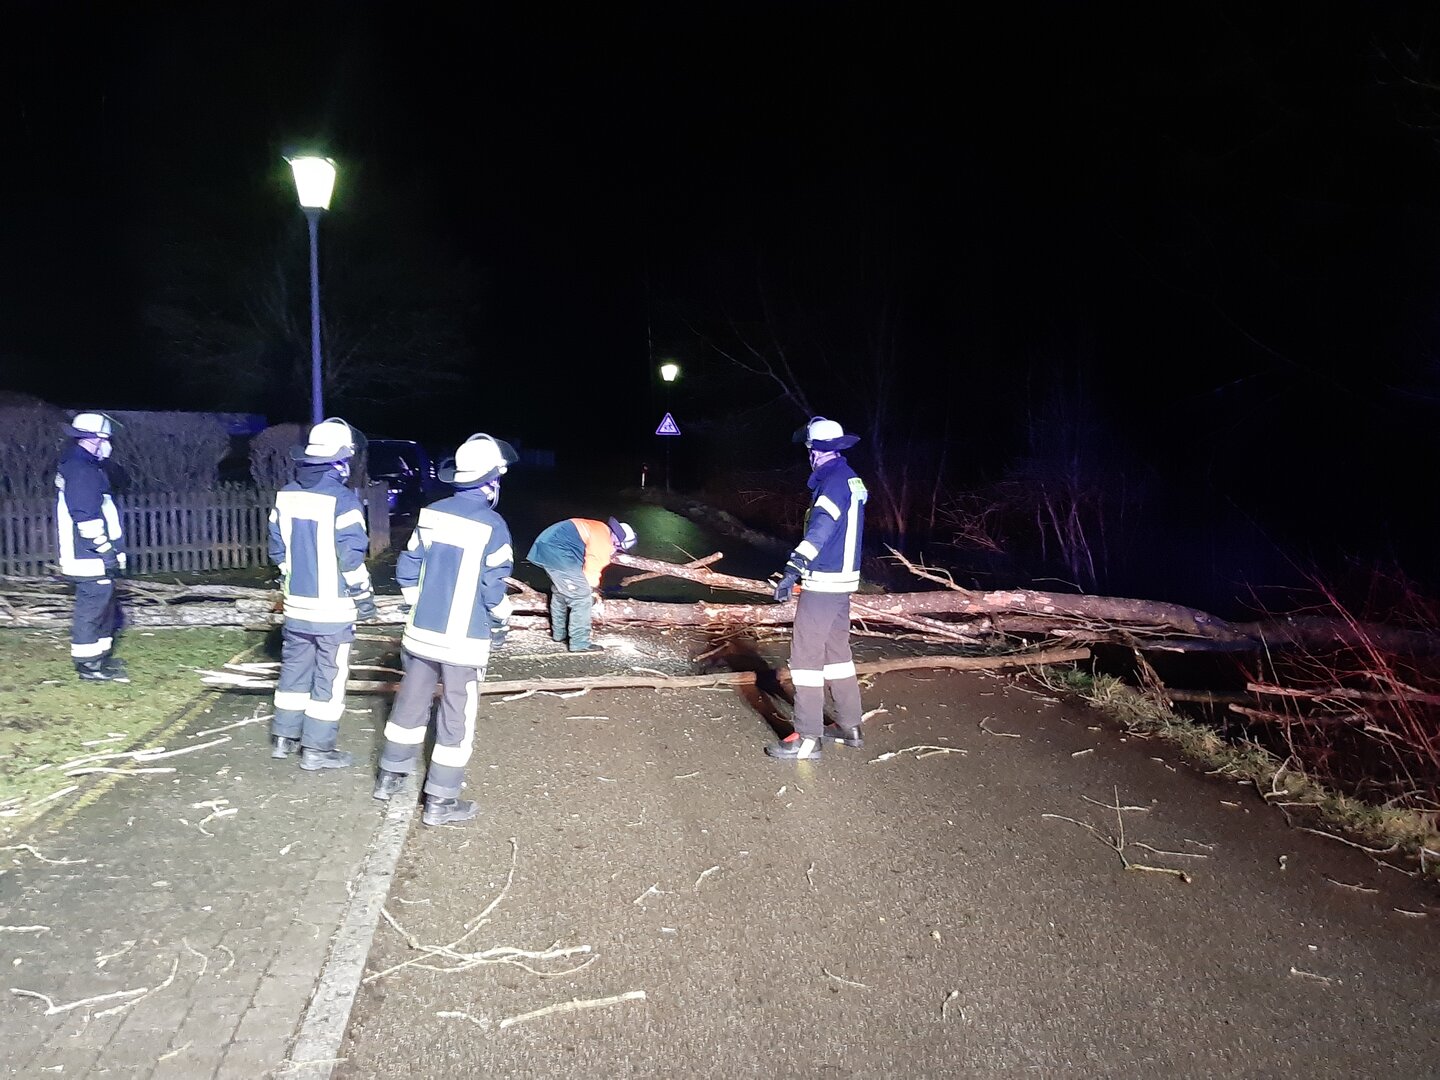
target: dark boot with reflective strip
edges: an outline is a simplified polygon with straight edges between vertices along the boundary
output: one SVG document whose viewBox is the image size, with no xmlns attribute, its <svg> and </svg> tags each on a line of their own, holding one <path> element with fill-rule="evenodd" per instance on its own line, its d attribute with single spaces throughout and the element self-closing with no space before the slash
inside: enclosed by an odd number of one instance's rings
<svg viewBox="0 0 1440 1080">
<path fill-rule="evenodd" d="M 797 732 L 765 748 L 765 753 L 773 758 L 785 760 L 817 760 L 821 757 L 823 740 L 819 738 L 802 736 Z"/>
<path fill-rule="evenodd" d="M 406 774 L 380 769 L 377 778 L 375 786 L 372 792 L 372 797 L 381 801 L 389 801 L 403 786 Z"/>
<path fill-rule="evenodd" d="M 353 756 L 348 752 L 336 750 L 321 750 L 305 747 L 301 749 L 300 768 L 306 771 L 313 771 L 344 768 L 353 764 Z"/>
<path fill-rule="evenodd" d="M 294 752 L 300 749 L 300 740 L 296 738 L 289 738 L 281 736 L 271 736 L 271 757 L 275 759 L 284 759 Z"/>
<path fill-rule="evenodd" d="M 424 825 L 433 826 L 449 824 L 460 824 L 475 818 L 478 813 L 478 807 L 474 801 L 451 798 L 442 798 L 426 795 L 422 819 Z"/>
<path fill-rule="evenodd" d="M 104 658 L 97 658 L 92 660 L 76 661 L 75 666 L 78 677 L 83 681 L 126 683 L 131 682 L 122 667 L 116 668 L 106 664 Z"/>
<path fill-rule="evenodd" d="M 862 730 L 860 726 L 846 728 L 840 725 L 826 723 L 823 733 L 824 740 L 855 748 L 862 748 L 864 743 Z"/>
</svg>

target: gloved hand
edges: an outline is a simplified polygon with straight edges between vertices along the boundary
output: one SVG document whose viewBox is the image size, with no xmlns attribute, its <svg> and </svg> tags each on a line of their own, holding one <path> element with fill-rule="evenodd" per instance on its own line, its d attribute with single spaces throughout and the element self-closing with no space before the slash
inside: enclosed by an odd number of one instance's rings
<svg viewBox="0 0 1440 1080">
<path fill-rule="evenodd" d="M 356 620 L 362 622 L 372 620 L 378 616 L 378 611 L 371 591 L 367 589 L 353 595 L 356 608 Z"/>
<path fill-rule="evenodd" d="M 126 552 L 121 551 L 116 554 L 116 569 L 119 574 L 125 574 L 128 569 L 128 558 Z"/>
<path fill-rule="evenodd" d="M 792 553 L 775 587 L 774 597 L 777 602 L 788 602 L 792 597 L 794 589 L 800 578 L 802 571 L 808 566 L 809 560 L 804 556 L 797 553 Z"/>
<path fill-rule="evenodd" d="M 507 642 L 508 631 L 506 627 L 502 626 L 497 628 L 492 628 L 491 633 L 490 641 L 492 649 L 502 647 Z"/>
<path fill-rule="evenodd" d="M 100 555 L 106 575 L 110 577 L 117 577 L 121 575 L 123 571 L 123 567 L 120 562 L 120 555 L 112 549 Z"/>
</svg>

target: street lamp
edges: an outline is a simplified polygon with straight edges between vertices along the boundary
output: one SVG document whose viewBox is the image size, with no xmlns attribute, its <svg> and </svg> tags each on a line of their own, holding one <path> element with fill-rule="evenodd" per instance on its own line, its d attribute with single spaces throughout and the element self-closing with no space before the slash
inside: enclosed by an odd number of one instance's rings
<svg viewBox="0 0 1440 1080">
<path fill-rule="evenodd" d="M 659 372 L 662 378 L 667 384 L 672 383 L 676 380 L 680 371 L 679 366 L 673 362 L 666 362 L 660 366 Z"/>
<path fill-rule="evenodd" d="M 320 310 L 318 260 L 318 224 L 321 214 L 329 208 L 336 176 L 336 164 L 328 158 L 301 156 L 287 159 L 293 171 L 300 205 L 308 221 L 310 245 L 310 275 L 312 320 L 312 369 L 311 376 L 312 424 L 319 424 L 324 417 L 320 323 Z"/>
</svg>

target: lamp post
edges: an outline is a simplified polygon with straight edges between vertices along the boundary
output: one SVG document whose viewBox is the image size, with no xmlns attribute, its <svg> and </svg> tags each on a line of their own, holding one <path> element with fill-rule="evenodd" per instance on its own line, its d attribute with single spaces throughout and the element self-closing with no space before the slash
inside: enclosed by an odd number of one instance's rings
<svg viewBox="0 0 1440 1080">
<path fill-rule="evenodd" d="M 671 396 L 670 387 L 676 380 L 680 372 L 679 365 L 672 361 L 668 361 L 660 365 L 659 373 L 666 387 L 665 394 L 665 405 L 667 418 L 671 415 Z M 667 493 L 671 490 L 670 473 L 670 449 L 671 437 L 667 436 L 665 440 L 665 484 Z"/>
<path fill-rule="evenodd" d="M 336 176 L 336 164 L 328 158 L 301 156 L 287 159 L 293 170 L 300 205 L 307 218 L 309 234 L 312 343 L 312 359 L 311 382 L 312 424 L 319 424 L 324 418 L 318 260 L 318 225 L 321 214 L 329 208 Z"/>
</svg>

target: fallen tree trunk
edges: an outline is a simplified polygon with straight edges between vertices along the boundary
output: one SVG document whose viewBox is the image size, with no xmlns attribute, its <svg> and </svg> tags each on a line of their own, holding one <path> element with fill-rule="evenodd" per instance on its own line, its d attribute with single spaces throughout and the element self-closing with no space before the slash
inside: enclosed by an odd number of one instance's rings
<svg viewBox="0 0 1440 1080">
<path fill-rule="evenodd" d="M 896 555 L 917 576 L 944 585 L 943 589 L 922 592 L 857 594 L 852 598 L 852 617 L 858 623 L 890 626 L 965 642 L 998 633 L 1042 635 L 1081 644 L 1116 643 L 1145 649 L 1248 651 L 1285 646 L 1322 650 L 1343 647 L 1375 648 L 1398 654 L 1432 655 L 1440 651 L 1440 634 L 1319 617 L 1288 617 L 1265 622 L 1233 623 L 1192 608 L 1155 601 L 1020 589 L 983 591 L 965 589 Z M 276 590 L 235 586 L 190 586 L 121 580 L 120 595 L 130 625 L 142 627 L 229 626 L 263 629 L 281 625 L 280 598 Z M 597 625 L 632 623 L 674 627 L 778 626 L 793 623 L 795 602 L 748 604 L 717 601 L 683 604 L 621 599 L 607 598 L 594 612 Z M 0 578 L 0 627 L 63 629 L 69 625 L 71 602 L 68 585 L 54 579 Z M 720 573 L 708 567 L 718 553 L 684 566 L 622 554 L 614 562 L 624 567 L 686 579 L 720 590 L 763 595 L 772 592 L 767 583 Z M 549 609 L 546 596 L 511 578 L 518 626 L 537 625 Z M 399 595 L 376 595 L 379 625 L 405 622 Z"/>
<path fill-rule="evenodd" d="M 488 696 L 541 692 L 566 692 L 594 689 L 644 688 L 667 689 L 752 685 L 769 677 L 789 682 L 788 667 L 773 671 L 757 672 L 749 671 L 677 676 L 658 676 L 650 673 L 589 677 L 518 679 L 479 683 L 478 693 Z M 1082 648 L 1058 648 L 996 656 L 936 656 L 910 657 L 855 663 L 857 676 L 909 670 L 935 670 L 990 671 L 1083 661 L 1089 658 L 1090 650 Z M 206 672 L 202 681 L 209 688 L 245 692 L 273 692 L 276 680 L 255 676 L 251 672 Z M 400 685 L 399 681 L 351 680 L 345 685 L 348 693 L 394 693 Z"/>
</svg>

